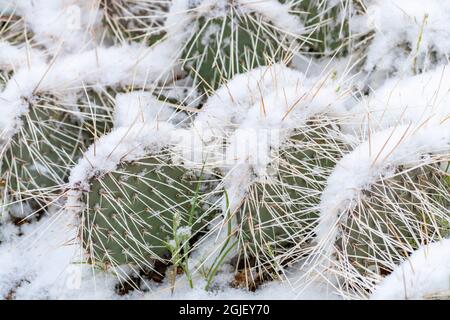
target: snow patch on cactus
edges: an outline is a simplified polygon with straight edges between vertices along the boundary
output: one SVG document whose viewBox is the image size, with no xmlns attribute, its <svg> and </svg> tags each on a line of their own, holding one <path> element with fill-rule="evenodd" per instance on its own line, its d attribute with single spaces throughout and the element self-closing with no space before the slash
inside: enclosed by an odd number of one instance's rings
<svg viewBox="0 0 450 320">
<path fill-rule="evenodd" d="M 54 93 L 61 92 L 68 94 L 83 90 L 84 86 L 121 86 L 134 85 L 140 87 L 150 87 L 162 76 L 169 71 L 173 58 L 169 52 L 162 52 L 155 47 L 148 49 L 135 45 L 125 45 L 116 47 L 95 49 L 78 54 L 70 55 L 47 64 L 38 62 L 29 68 L 23 68 L 16 72 L 7 84 L 4 91 L 0 93 L 0 102 L 4 115 L 0 120 L 0 130 L 3 140 L 10 138 L 20 126 L 20 116 L 28 111 L 28 100 L 32 100 L 37 93 Z"/>
<path fill-rule="evenodd" d="M 238 0 L 238 2 L 244 9 L 251 10 L 260 14 L 270 21 L 276 26 L 283 30 L 288 32 L 292 35 L 298 35 L 304 32 L 304 26 L 302 22 L 297 17 L 290 13 L 291 8 L 292 7 L 288 4 L 281 3 L 277 0 L 257 1 L 251 0 Z"/>
<path fill-rule="evenodd" d="M 416 76 L 401 78 L 393 78 L 385 82 L 385 84 L 376 90 L 346 113 L 345 117 L 347 118 L 342 125 L 343 130 L 353 134 L 362 135 L 364 140 L 367 136 L 369 131 L 374 132 L 388 128 L 391 126 L 413 123 L 415 127 L 423 127 L 435 125 L 440 123 L 450 116 L 450 69 L 448 65 L 438 67 L 434 70 Z"/>
<path fill-rule="evenodd" d="M 94 176 L 107 172 L 113 171 L 121 161 L 130 161 L 138 158 L 144 155 L 148 152 L 156 152 L 166 145 L 170 142 L 170 132 L 174 127 L 167 123 L 154 123 L 150 124 L 146 123 L 129 127 L 122 127 L 114 129 L 111 133 L 101 137 L 97 142 L 90 146 L 80 161 L 73 169 L 70 177 L 69 184 L 76 188 L 88 187 L 83 183 L 87 183 L 88 179 Z M 89 190 L 88 188 L 82 190 Z"/>
<path fill-rule="evenodd" d="M 40 51 L 26 46 L 22 47 L 15 46 L 8 43 L 9 42 L 0 41 L 0 70 L 7 71 L 14 71 L 24 66 L 30 66 L 41 63 L 45 62 L 44 54 Z"/>
<path fill-rule="evenodd" d="M 194 121 L 191 129 L 180 137 L 180 141 L 175 147 L 186 163 L 195 166 L 201 166 L 207 159 L 207 163 L 215 163 L 219 167 L 224 165 L 224 153 L 223 144 L 225 140 L 244 120 L 250 107 L 262 101 L 264 97 L 274 91 L 279 91 L 288 86 L 302 86 L 305 76 L 301 73 L 282 64 L 275 64 L 268 66 L 258 67 L 245 73 L 236 75 L 229 81 L 214 92 L 199 112 Z"/>
<path fill-rule="evenodd" d="M 371 299 L 417 299 L 444 298 L 450 296 L 450 239 L 444 239 L 442 241 L 423 246 L 416 251 L 405 261 L 400 265 L 378 285 L 374 293 L 372 294 Z"/>
<path fill-rule="evenodd" d="M 150 123 L 155 120 L 158 121 L 170 121 L 174 116 L 174 111 L 169 105 L 156 99 L 150 92 L 138 91 L 116 95 L 116 105 L 114 111 L 114 127 L 124 127 L 131 126 L 137 123 Z"/>
<path fill-rule="evenodd" d="M 53 54 L 64 54 L 94 48 L 97 38 L 101 37 L 102 31 L 101 21 L 102 17 L 101 10 L 99 10 L 99 1 L 81 0 L 62 0 L 58 1 L 48 0 L 35 1 L 31 0 L 20 0 L 18 1 L 6 0 L 1 4 L 0 8 L 8 8 L 9 11 L 23 17 L 27 25 L 33 32 L 36 43 L 43 46 Z"/>
<path fill-rule="evenodd" d="M 329 80 L 327 75 L 314 79 L 306 79 L 303 74 L 298 73 L 298 79 L 303 79 L 295 83 L 291 82 L 287 85 L 274 87 L 272 91 L 263 96 L 248 109 L 245 119 L 230 138 L 226 156 L 229 174 L 226 178 L 226 185 L 230 195 L 232 210 L 241 200 L 249 185 L 253 182 L 268 176 L 267 169 L 269 164 L 273 159 L 270 152 L 280 149 L 285 141 L 291 136 L 294 130 L 305 126 L 307 121 L 317 115 L 324 115 L 331 118 L 339 116 L 343 111 L 346 95 L 342 96 L 337 89 L 338 85 Z M 252 182 L 247 178 L 252 177 Z"/>
<path fill-rule="evenodd" d="M 307 79 L 305 75 L 299 72 L 280 65 L 275 65 L 267 67 L 262 67 L 236 77 L 217 92 L 223 92 L 223 97 L 218 96 L 214 98 L 228 103 L 227 108 L 223 107 L 215 112 L 215 107 L 221 104 L 211 104 L 216 100 L 209 100 L 207 112 L 214 110 L 213 116 L 220 114 L 219 110 L 223 113 L 222 118 L 234 120 L 233 124 L 220 141 L 219 148 L 226 142 L 226 148 L 223 155 L 217 148 L 215 153 L 221 155 L 221 167 L 225 173 L 223 184 L 228 197 L 223 199 L 223 212 L 228 212 L 234 213 L 242 202 L 252 183 L 265 180 L 269 177 L 268 168 L 269 163 L 274 160 L 272 151 L 280 149 L 285 142 L 292 134 L 295 129 L 303 128 L 308 120 L 317 115 L 323 115 L 331 118 L 342 114 L 346 95 L 342 96 L 337 89 L 338 85 L 329 80 L 327 75 L 314 79 Z M 192 261 L 199 266 L 208 266 L 216 259 L 220 249 L 229 238 L 227 227 L 230 218 L 225 216 L 210 228 L 209 235 L 200 241 L 201 244 L 193 254 Z M 251 77 L 255 74 L 261 75 L 265 76 L 258 83 L 248 82 L 247 77 Z M 206 122 L 210 119 L 209 113 L 204 113 L 202 118 L 197 118 L 194 127 L 200 119 Z M 232 230 L 236 229 L 236 220 L 232 218 L 231 224 Z M 229 117 L 234 111 L 240 110 L 239 115 Z M 233 257 L 232 251 L 226 259 Z M 271 82 L 262 83 L 265 78 Z M 244 86 L 244 80 L 249 83 Z M 256 92 L 248 89 L 253 88 Z"/>
<path fill-rule="evenodd" d="M 353 19 L 353 25 L 355 33 L 373 31 L 374 35 L 367 52 L 367 58 L 365 66 L 366 71 L 374 71 L 380 73 L 380 77 L 384 78 L 394 71 L 398 71 L 399 74 L 409 74 L 428 69 L 437 63 L 447 62 L 450 52 L 450 2 L 435 0 L 430 1 L 412 0 L 394 0 L 390 1 L 376 0 L 368 3 L 366 14 Z"/>
</svg>

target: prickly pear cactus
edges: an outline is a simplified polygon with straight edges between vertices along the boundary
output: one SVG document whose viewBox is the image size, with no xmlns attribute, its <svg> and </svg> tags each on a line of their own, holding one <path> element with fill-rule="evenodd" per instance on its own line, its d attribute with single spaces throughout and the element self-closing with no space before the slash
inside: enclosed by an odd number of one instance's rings
<svg viewBox="0 0 450 320">
<path fill-rule="evenodd" d="M 2 70 L 0 72 L 0 90 L 4 90 L 3 89 L 7 82 L 10 77 L 10 73 Z"/>
<path fill-rule="evenodd" d="M 364 276 L 368 276 L 374 272 L 384 274 L 391 273 L 393 261 L 402 262 L 409 254 L 420 246 L 450 236 L 450 186 L 447 181 L 450 177 L 449 173 L 442 170 L 442 166 L 439 162 L 415 167 L 401 166 L 389 177 L 380 179 L 369 188 L 360 199 L 360 204 L 350 211 L 349 218 L 342 226 L 344 234 L 337 243 L 340 253 L 344 255 L 350 264 Z M 385 261 L 384 256 L 390 256 L 392 261 Z"/>
<path fill-rule="evenodd" d="M 242 244 L 240 250 L 241 259 L 246 260 L 246 267 L 258 274 L 258 278 L 279 278 L 277 272 L 302 256 L 308 247 L 314 227 L 317 223 L 319 212 L 320 195 L 325 186 L 327 178 L 344 150 L 349 147 L 342 142 L 335 141 L 332 137 L 333 128 L 308 122 L 309 129 L 296 131 L 276 154 L 268 169 L 269 175 L 265 180 L 253 184 L 237 215 L 241 230 Z"/>
<path fill-rule="evenodd" d="M 83 213 L 83 228 L 82 233 L 83 243 L 89 255 L 91 263 L 104 267 L 116 266 L 126 264 L 134 265 L 140 268 L 151 268 L 152 264 L 157 260 L 169 263 L 171 256 L 171 240 L 176 239 L 179 233 L 186 233 L 188 239 L 194 239 L 206 230 L 207 223 L 214 216 L 214 212 L 209 208 L 210 204 L 205 196 L 211 189 L 211 184 L 201 175 L 178 165 L 171 164 L 170 158 L 168 154 L 159 153 L 130 162 L 123 163 L 114 171 L 92 179 L 90 191 L 85 193 L 83 197 L 86 207 Z"/>
<path fill-rule="evenodd" d="M 45 206 L 46 202 L 50 201 L 59 192 L 59 188 L 64 184 L 74 160 L 80 155 L 83 148 L 83 129 L 75 122 L 71 113 L 59 109 L 54 106 L 51 98 L 43 97 L 30 103 L 30 110 L 22 116 L 22 126 L 6 147 L 2 156 L 1 173 L 2 188 L 6 195 L 3 205 L 7 206 L 13 204 L 19 205 L 24 201 L 31 200 L 35 205 L 33 206 L 35 210 Z"/>
<path fill-rule="evenodd" d="M 450 234 L 450 205 L 448 180 L 449 176 L 448 167 L 449 156 L 448 149 L 449 138 L 447 125 L 443 124 L 418 130 L 405 126 L 393 133 L 393 128 L 378 132 L 341 159 L 328 179 L 327 185 L 322 194 L 321 207 L 319 223 L 314 231 L 317 236 L 314 253 L 325 258 L 320 263 L 330 278 L 334 278 L 348 294 L 361 297 L 374 290 L 374 285 L 393 270 L 421 246 L 439 241 Z M 427 139 L 432 134 L 438 142 L 429 143 Z M 355 160 L 361 161 L 358 166 Z"/>
<path fill-rule="evenodd" d="M 305 49 L 312 54 L 319 56 L 334 54 L 337 50 L 339 55 L 343 56 L 347 53 L 352 41 L 355 41 L 350 36 L 350 29 L 348 16 L 364 13 L 364 9 L 359 1 L 348 1 L 345 6 L 341 3 L 337 2 L 333 3 L 329 1 L 317 2 L 319 1 L 304 0 L 293 4 L 292 11 L 300 17 L 302 21 L 305 21 L 305 27 L 310 38 L 306 42 Z M 287 2 L 287 0 L 279 0 L 283 2 Z"/>
<path fill-rule="evenodd" d="M 287 62 L 291 60 L 292 49 L 299 46 L 301 35 L 302 24 L 290 11 L 290 6 L 283 6 L 281 2 L 275 1 L 268 5 L 276 7 L 280 19 L 274 11 L 272 16 L 264 9 L 265 5 L 260 8 L 256 4 L 220 1 L 215 4 L 209 4 L 202 1 L 192 1 L 191 7 L 193 12 L 199 11 L 195 20 L 197 30 L 188 40 L 181 58 L 185 70 L 191 74 L 200 88 L 204 91 L 211 91 L 216 89 L 225 81 L 231 79 L 234 75 L 248 71 L 256 67 L 282 61 Z M 280 26 L 283 22 L 295 20 L 295 27 L 288 24 Z"/>
</svg>

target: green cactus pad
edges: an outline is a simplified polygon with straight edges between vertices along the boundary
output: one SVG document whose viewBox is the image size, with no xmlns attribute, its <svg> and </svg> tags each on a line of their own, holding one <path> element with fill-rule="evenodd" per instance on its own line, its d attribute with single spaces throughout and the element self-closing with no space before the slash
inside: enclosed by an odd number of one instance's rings
<svg viewBox="0 0 450 320">
<path fill-rule="evenodd" d="M 9 201 L 19 203 L 26 200 L 30 200 L 41 205 L 59 192 L 58 187 L 63 184 L 68 176 L 71 166 L 84 147 L 82 144 L 83 130 L 73 119 L 72 114 L 56 107 L 42 96 L 37 102 L 30 105 L 30 111 L 22 116 L 22 125 L 9 144 L 2 157 L 1 172 L 1 181 L 2 189 L 5 188 L 10 197 Z"/>
<path fill-rule="evenodd" d="M 343 56 L 347 55 L 352 44 L 361 41 L 369 35 L 363 34 L 356 35 L 351 33 L 349 21 L 352 15 L 364 15 L 366 10 L 360 1 L 350 1 L 344 6 L 339 1 L 332 4 L 327 1 L 303 0 L 292 4 L 291 12 L 299 16 L 302 21 L 304 21 L 306 30 L 305 35 L 308 39 L 301 51 L 307 51 L 311 54 L 320 57 L 327 55 Z M 278 0 L 285 4 L 288 0 Z"/>
<path fill-rule="evenodd" d="M 341 227 L 341 232 L 345 234 L 336 244 L 340 251 L 344 253 L 352 267 L 363 275 L 369 276 L 370 273 L 385 274 L 391 272 L 392 262 L 399 263 L 420 246 L 450 236 L 450 184 L 446 183 L 449 178 L 449 174 L 442 170 L 437 162 L 415 168 L 399 167 L 393 176 L 381 179 L 372 185 L 369 190 L 364 190 L 358 206 L 348 212 L 348 219 Z M 385 257 L 389 257 L 388 266 L 383 263 Z"/>
<path fill-rule="evenodd" d="M 253 184 L 238 214 L 244 243 L 245 256 L 258 257 L 259 263 L 270 265 L 275 257 L 285 254 L 289 248 L 299 244 L 315 227 L 319 213 L 318 207 L 320 200 L 320 195 L 325 186 L 326 180 L 345 146 L 327 137 L 326 127 L 322 127 L 317 130 L 311 130 L 307 132 L 298 132 L 290 138 L 285 147 L 275 156 L 276 160 L 270 169 L 275 174 L 266 181 Z M 290 256 L 288 260 L 295 257 Z"/>
<path fill-rule="evenodd" d="M 266 65 L 272 61 L 280 61 L 287 54 L 281 45 L 283 37 L 272 27 L 268 24 L 260 21 L 261 18 L 252 14 L 242 15 L 231 14 L 226 16 L 210 19 L 203 17 L 199 18 L 198 23 L 199 31 L 194 34 L 186 45 L 182 58 L 185 70 L 190 73 L 203 91 L 209 91 L 217 88 L 223 81 L 231 78 L 236 74 L 244 72 L 261 65 Z"/>
<path fill-rule="evenodd" d="M 122 93 L 122 91 L 118 91 L 111 87 L 107 87 L 95 90 L 91 88 L 87 88 L 86 90 L 79 99 L 77 107 L 80 111 L 82 125 L 87 134 L 84 135 L 84 144 L 89 147 L 94 141 L 96 139 L 110 132 L 113 126 L 113 116 L 115 104 L 115 98 L 118 93 Z"/>
<path fill-rule="evenodd" d="M 93 179 L 91 183 L 91 190 L 83 195 L 86 207 L 83 213 L 83 221 L 82 234 L 84 246 L 90 258 L 90 263 L 105 267 L 126 264 L 136 265 L 141 268 L 150 267 L 156 259 L 167 263 L 171 257 L 168 248 L 169 241 L 174 238 L 174 234 L 183 228 L 189 228 L 192 236 L 197 235 L 204 230 L 207 222 L 215 213 L 208 208 L 206 196 L 209 190 L 206 181 L 199 182 L 200 177 L 180 166 L 172 165 L 168 156 L 157 154 L 129 163 L 123 163 L 115 171 Z M 202 186 L 197 193 L 198 185 Z M 178 223 L 173 219 L 179 219 Z"/>
</svg>

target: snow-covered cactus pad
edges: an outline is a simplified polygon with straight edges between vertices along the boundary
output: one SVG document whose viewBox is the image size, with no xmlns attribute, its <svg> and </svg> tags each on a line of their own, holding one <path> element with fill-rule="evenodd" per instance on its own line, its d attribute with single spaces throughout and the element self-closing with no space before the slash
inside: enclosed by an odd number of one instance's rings
<svg viewBox="0 0 450 320">
<path fill-rule="evenodd" d="M 304 31 L 302 23 L 293 12 L 291 4 L 284 4 L 277 0 L 266 1 L 261 3 L 246 0 L 232 1 L 206 1 L 189 1 L 189 12 L 194 22 L 194 32 L 187 42 L 182 57 L 184 69 L 189 72 L 203 90 L 211 91 L 220 86 L 223 82 L 237 74 L 244 72 L 261 65 L 266 65 L 272 62 L 289 61 L 292 57 L 293 48 L 298 48 L 304 39 L 302 35 Z"/>
<path fill-rule="evenodd" d="M 440 240 L 450 234 L 450 203 L 448 195 L 450 190 L 449 180 L 450 140 L 448 123 L 416 131 L 412 126 L 400 126 L 391 128 L 373 135 L 370 140 L 362 144 L 342 159 L 328 180 L 328 184 L 322 195 L 320 222 L 315 231 L 318 237 L 315 241 L 317 244 L 316 253 L 325 257 L 318 260 L 330 267 L 330 278 L 338 277 L 342 290 L 348 294 L 363 295 L 367 292 L 373 290 L 373 284 L 392 271 L 415 250 L 424 244 Z"/>
<path fill-rule="evenodd" d="M 68 177 L 69 171 L 74 159 L 78 157 L 84 147 L 83 143 L 87 135 L 81 125 L 76 122 L 72 113 L 62 110 L 55 106 L 53 100 L 43 97 L 30 102 L 29 111 L 22 116 L 20 128 L 10 141 L 2 146 L 0 161 L 1 187 L 3 198 L 2 209 L 12 209 L 11 213 L 24 217 L 42 209 L 57 198 L 63 185 Z"/>
<path fill-rule="evenodd" d="M 394 269 L 392 273 L 381 282 L 376 288 L 374 293 L 372 294 L 371 299 L 441 299 L 449 300 L 450 296 L 450 239 L 444 239 L 441 241 L 424 245 L 412 253 L 408 259 Z"/>
<path fill-rule="evenodd" d="M 449 54 L 450 7 L 448 1 L 429 0 L 0 0 L 0 297 L 5 299 L 68 298 L 210 298 L 213 294 L 221 298 L 406 298 L 449 298 L 450 179 L 449 130 L 450 83 Z"/>
<path fill-rule="evenodd" d="M 317 222 L 320 193 L 324 189 L 327 177 L 346 148 L 345 144 L 335 141 L 336 132 L 331 123 L 324 127 L 326 120 L 319 118 L 307 123 L 284 142 L 282 147 L 272 154 L 273 160 L 267 167 L 267 174 L 254 182 L 249 188 L 240 208 L 236 213 L 239 227 L 240 257 L 245 266 L 259 276 L 280 277 L 281 269 L 301 258 L 307 250 L 313 229 Z M 313 123 L 320 120 L 321 124 Z"/>
<path fill-rule="evenodd" d="M 156 260 L 169 264 L 174 253 L 188 256 L 189 251 L 184 252 L 189 242 L 206 230 L 208 222 L 215 214 L 213 193 L 216 182 L 208 169 L 187 167 L 173 161 L 172 141 L 176 136 L 173 125 L 166 121 L 173 118 L 167 106 L 158 101 L 148 93 L 134 92 L 119 96 L 115 110 L 114 129 L 108 134 L 102 137 L 91 147 L 73 170 L 70 181 L 71 190 L 67 209 L 76 206 L 81 220 L 80 237 L 87 254 L 89 263 L 104 268 L 132 265 L 140 269 L 151 269 Z"/>
<path fill-rule="evenodd" d="M 303 255 L 317 218 L 320 193 L 330 172 L 347 147 L 340 133 L 336 117 L 342 110 L 343 97 L 338 84 L 328 79 L 329 74 L 309 80 L 304 74 L 280 64 L 257 68 L 246 74 L 236 76 L 216 92 L 224 91 L 224 97 L 230 96 L 227 106 L 225 98 L 220 100 L 224 107 L 219 113 L 222 119 L 233 120 L 234 124 L 224 136 L 226 147 L 223 166 L 225 195 L 224 204 L 224 224 L 231 224 L 228 228 L 222 224 L 220 229 L 227 234 L 228 242 L 236 245 L 235 250 L 230 250 L 229 259 L 234 257 L 238 269 L 248 275 L 245 286 L 253 287 L 256 282 L 264 278 L 279 278 L 278 274 L 287 263 L 295 261 Z M 323 98 L 334 96 L 334 103 L 330 104 Z M 207 125 L 214 117 L 204 120 Z M 239 86 L 245 80 L 246 87 Z"/>
</svg>

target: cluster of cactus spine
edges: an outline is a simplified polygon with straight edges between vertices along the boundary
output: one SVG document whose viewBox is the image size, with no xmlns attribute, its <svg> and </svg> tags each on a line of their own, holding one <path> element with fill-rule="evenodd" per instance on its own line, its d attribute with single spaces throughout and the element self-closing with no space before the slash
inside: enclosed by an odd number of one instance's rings
<svg viewBox="0 0 450 320">
<path fill-rule="evenodd" d="M 138 42 L 142 41 L 151 45 L 153 44 L 164 36 L 164 27 L 165 17 L 170 5 L 170 0 L 155 1 L 147 0 L 142 1 L 130 0 L 100 0 L 99 4 L 103 14 L 103 23 L 106 27 L 109 34 L 109 38 L 113 38 L 113 42 L 119 42 L 134 41 Z"/>
<path fill-rule="evenodd" d="M 450 206 L 449 200 L 448 169 L 449 154 L 448 149 L 449 138 L 446 125 L 416 130 L 406 126 L 400 127 L 399 131 L 394 135 L 395 127 L 377 133 L 369 140 L 363 143 L 345 156 L 338 164 L 330 177 L 321 202 L 321 216 L 315 230 L 317 236 L 316 245 L 313 249 L 314 267 L 325 268 L 331 279 L 336 279 L 336 289 L 347 297 L 363 297 L 374 289 L 376 283 L 392 272 L 416 250 L 431 243 L 438 242 L 449 236 Z M 438 145 L 424 144 L 417 149 L 410 149 L 411 145 L 417 147 L 415 142 L 425 138 L 430 131 L 441 141 Z M 364 161 L 364 165 L 348 168 L 356 159 Z M 347 173 L 348 181 L 343 180 Z"/>
<path fill-rule="evenodd" d="M 288 53 L 286 40 L 271 24 L 264 26 L 260 17 L 249 14 L 243 14 L 231 4 L 223 16 L 213 17 L 200 17 L 197 22 L 199 31 L 192 36 L 187 43 L 182 57 L 185 70 L 191 73 L 194 79 L 204 91 L 211 91 L 216 89 L 223 81 L 231 78 L 235 75 L 262 65 L 266 65 L 272 61 L 280 61 L 288 58 Z"/>
<path fill-rule="evenodd" d="M 0 10 L 0 39 L 8 42 L 12 44 L 20 44 L 25 43 L 31 39 L 32 39 L 32 35 L 30 31 L 26 29 L 25 23 L 23 18 L 15 14 L 14 9 L 6 7 Z"/>
</svg>

